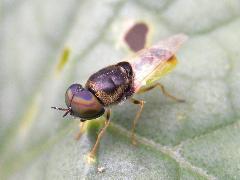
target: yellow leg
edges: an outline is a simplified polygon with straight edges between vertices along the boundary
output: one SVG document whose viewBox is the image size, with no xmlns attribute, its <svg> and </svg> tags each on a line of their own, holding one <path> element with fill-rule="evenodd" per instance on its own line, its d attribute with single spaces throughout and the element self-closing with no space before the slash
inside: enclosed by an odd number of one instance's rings
<svg viewBox="0 0 240 180">
<path fill-rule="evenodd" d="M 85 121 L 80 121 L 79 126 L 79 132 L 76 134 L 75 139 L 78 140 L 79 140 L 84 132 L 84 129 Z"/>
<path fill-rule="evenodd" d="M 140 89 L 141 90 L 137 93 L 143 93 L 153 89 L 157 87 L 160 88 L 160 89 L 164 95 L 172 99 L 173 100 L 177 101 L 178 102 L 185 102 L 185 100 L 181 99 L 178 98 L 174 96 L 167 92 L 162 84 L 158 83 L 151 85 L 147 87 Z"/>
<path fill-rule="evenodd" d="M 93 147 L 88 156 L 88 161 L 90 162 L 94 162 L 95 160 L 95 158 L 97 150 L 98 147 L 101 139 L 103 135 L 110 123 L 110 118 L 111 110 L 109 109 L 107 109 L 106 116 L 106 118 L 104 126 L 100 131 L 97 137 L 97 139 L 94 146 Z"/>
<path fill-rule="evenodd" d="M 137 142 L 135 138 L 135 132 L 136 126 L 140 117 L 141 114 L 144 106 L 144 102 L 143 100 L 139 100 L 132 98 L 131 97 L 131 102 L 135 104 L 140 106 L 140 108 L 137 113 L 134 119 L 132 126 L 131 136 L 132 144 L 135 145 L 137 144 Z"/>
</svg>

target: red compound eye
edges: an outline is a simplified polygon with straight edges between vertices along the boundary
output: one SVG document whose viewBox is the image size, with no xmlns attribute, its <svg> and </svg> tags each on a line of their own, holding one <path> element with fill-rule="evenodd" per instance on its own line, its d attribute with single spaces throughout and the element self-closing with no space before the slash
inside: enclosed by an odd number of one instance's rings
<svg viewBox="0 0 240 180">
<path fill-rule="evenodd" d="M 92 119 L 96 118 L 100 116 L 104 113 L 104 108 L 102 104 L 99 101 L 90 91 L 84 88 L 79 84 L 72 84 L 67 90 L 65 96 L 65 101 L 68 108 L 72 110 L 71 111 L 70 114 L 74 116 L 79 117 L 83 119 Z"/>
</svg>

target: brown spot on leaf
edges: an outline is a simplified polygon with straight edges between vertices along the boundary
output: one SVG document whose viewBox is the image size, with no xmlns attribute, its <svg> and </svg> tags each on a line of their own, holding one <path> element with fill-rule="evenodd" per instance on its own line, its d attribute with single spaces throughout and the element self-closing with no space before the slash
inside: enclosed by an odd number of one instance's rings
<svg viewBox="0 0 240 180">
<path fill-rule="evenodd" d="M 148 25 L 142 22 L 141 23 L 137 23 L 130 28 L 126 34 L 125 33 L 124 39 L 126 43 L 129 47 L 131 50 L 136 52 L 144 48 L 145 47 L 148 30 Z"/>
</svg>

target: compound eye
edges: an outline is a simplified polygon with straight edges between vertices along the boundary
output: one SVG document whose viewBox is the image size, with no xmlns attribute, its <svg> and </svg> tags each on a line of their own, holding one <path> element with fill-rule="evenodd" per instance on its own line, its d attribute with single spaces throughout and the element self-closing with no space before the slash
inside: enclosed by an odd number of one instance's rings
<svg viewBox="0 0 240 180">
<path fill-rule="evenodd" d="M 100 116 L 104 113 L 104 108 L 103 106 L 95 96 L 88 90 L 84 88 L 79 84 L 72 84 L 67 90 L 65 96 L 65 100 L 67 107 L 71 108 L 71 114 L 74 116 L 79 117 L 83 119 L 92 119 L 96 118 Z"/>
<path fill-rule="evenodd" d="M 65 96 L 65 102 L 67 106 L 67 107 L 71 107 L 72 103 L 71 105 L 71 100 L 73 104 L 73 99 L 75 95 L 77 97 L 79 93 L 83 88 L 80 84 L 72 84 L 67 90 Z"/>
</svg>

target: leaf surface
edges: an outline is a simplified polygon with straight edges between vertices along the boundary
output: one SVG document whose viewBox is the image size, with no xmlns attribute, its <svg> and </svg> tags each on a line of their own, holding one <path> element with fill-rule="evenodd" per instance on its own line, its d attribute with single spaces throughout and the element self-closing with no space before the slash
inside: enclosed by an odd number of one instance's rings
<svg viewBox="0 0 240 180">
<path fill-rule="evenodd" d="M 0 97 L 1 101 L 0 116 L 0 179 L 145 179 L 240 179 L 240 140 L 240 127 L 239 123 L 240 113 L 240 60 L 240 2 L 236 0 L 222 1 L 165 0 L 135 1 L 111 0 L 95 1 L 78 0 L 48 1 L 32 0 L 18 1 L 0 1 Z M 179 61 L 177 68 L 159 81 L 164 85 L 168 92 L 186 100 L 186 103 L 176 103 L 165 97 L 158 89 L 135 97 L 146 101 L 144 110 L 136 130 L 138 143 L 137 147 L 132 146 L 129 139 L 131 126 L 137 107 L 127 102 L 122 105 L 113 108 L 112 123 L 102 140 L 98 153 L 98 162 L 94 165 L 86 164 L 85 157 L 95 142 L 96 135 L 103 123 L 103 119 L 95 120 L 89 123 L 87 131 L 79 141 L 75 141 L 73 137 L 78 130 L 78 120 L 70 117 L 63 119 L 60 113 L 49 108 L 56 105 L 64 107 L 64 92 L 71 83 L 78 82 L 84 85 L 89 76 L 104 66 L 115 63 L 131 54 L 123 45 L 121 38 L 128 23 L 143 21 L 149 25 L 149 44 L 153 44 L 165 37 L 182 32 L 188 34 L 190 38 L 183 46 L 177 54 Z M 102 167 L 106 170 L 102 173 L 96 172 L 98 167 Z M 64 48 L 71 50 L 67 54 L 62 52 Z"/>
</svg>

